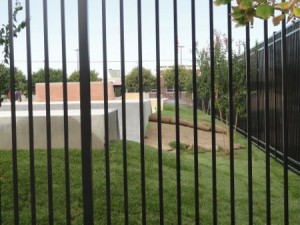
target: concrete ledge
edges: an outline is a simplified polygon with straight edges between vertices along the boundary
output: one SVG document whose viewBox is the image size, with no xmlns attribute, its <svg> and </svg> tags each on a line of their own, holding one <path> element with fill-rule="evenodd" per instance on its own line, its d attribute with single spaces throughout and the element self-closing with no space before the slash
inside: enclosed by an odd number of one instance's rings
<svg viewBox="0 0 300 225">
<path fill-rule="evenodd" d="M 126 139 L 131 141 L 140 142 L 140 102 L 137 100 L 127 100 L 126 103 Z M 117 109 L 118 113 L 118 117 L 120 132 L 120 139 L 123 139 L 123 128 L 122 107 L 122 101 L 120 100 L 113 100 L 108 102 L 108 107 L 111 109 Z M 143 118 L 144 130 L 146 131 L 147 124 L 149 123 L 149 118 L 152 112 L 151 111 L 151 104 L 150 100 L 144 100 L 143 105 Z M 104 108 L 104 106 L 103 102 L 92 102 L 92 107 L 98 107 L 102 109 Z"/>
<path fill-rule="evenodd" d="M 140 142 L 140 111 L 139 109 L 140 105 L 139 100 L 126 100 L 126 128 L 127 140 L 133 141 Z M 108 106 L 110 110 L 117 110 L 117 114 L 119 131 L 119 136 L 121 140 L 123 136 L 122 119 L 122 100 L 108 100 Z M 149 121 L 149 117 L 151 114 L 151 101 L 148 99 L 143 101 L 144 113 L 143 111 L 144 117 L 144 126 L 145 130 Z M 33 102 L 33 111 L 45 111 L 45 102 Z M 16 111 L 28 111 L 28 106 L 27 102 L 16 102 Z M 63 102 L 51 102 L 50 109 L 51 107 L 51 111 L 63 110 Z M 91 101 L 91 109 L 104 109 L 104 101 Z M 69 110 L 80 110 L 80 101 L 69 101 L 68 106 Z M 2 107 L 0 107 L 0 115 L 6 111 L 10 112 L 11 107 L 9 102 L 2 104 Z"/>
<path fill-rule="evenodd" d="M 105 133 L 104 128 L 104 111 L 99 109 L 94 109 L 91 111 L 92 121 L 92 149 L 104 148 Z M 34 145 L 36 149 L 47 149 L 46 114 L 45 110 L 34 110 Z M 63 110 L 51 110 L 51 140 L 52 148 L 64 148 L 64 133 Z M 28 111 L 16 111 L 16 117 L 17 149 L 29 149 L 29 144 Z M 72 149 L 81 149 L 81 136 L 80 110 L 68 110 L 69 118 L 69 147 Z M 10 150 L 12 147 L 12 143 L 11 118 L 10 111 L 1 111 L 0 114 L 0 149 Z M 116 110 L 109 110 L 109 140 L 114 140 L 119 139 L 118 114 Z"/>
</svg>

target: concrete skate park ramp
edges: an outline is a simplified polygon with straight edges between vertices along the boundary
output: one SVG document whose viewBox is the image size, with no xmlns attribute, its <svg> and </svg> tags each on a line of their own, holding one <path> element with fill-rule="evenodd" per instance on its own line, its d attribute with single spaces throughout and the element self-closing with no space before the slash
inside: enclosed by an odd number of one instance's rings
<svg viewBox="0 0 300 225">
<path fill-rule="evenodd" d="M 63 102 L 51 102 L 50 106 L 51 110 L 51 128 L 52 148 L 60 148 L 64 147 L 63 106 Z M 126 139 L 132 141 L 140 142 L 140 123 L 139 100 L 128 100 L 126 103 Z M 104 105 L 103 101 L 91 101 L 92 115 L 93 148 L 102 148 L 104 141 Z M 46 121 L 45 102 L 33 102 L 34 124 L 34 130 L 35 148 L 46 148 Z M 111 100 L 108 102 L 109 112 L 109 140 L 123 139 L 123 131 L 122 100 Z M 28 106 L 27 102 L 16 102 L 17 137 L 18 149 L 28 149 L 29 143 L 28 130 Z M 81 148 L 80 131 L 80 102 L 68 102 L 69 116 L 70 148 Z M 11 149 L 11 120 L 10 103 L 6 102 L 0 108 L 0 149 Z M 144 121 L 143 119 L 144 127 L 146 129 L 151 111 L 151 104 L 150 100 L 144 100 Z"/>
<path fill-rule="evenodd" d="M 46 114 L 45 110 L 33 110 L 34 120 L 34 147 L 37 149 L 47 149 Z M 92 109 L 91 113 L 92 123 L 92 148 L 95 149 L 103 148 L 104 146 L 105 135 L 104 130 L 104 110 L 98 109 Z M 52 148 L 64 148 L 64 131 L 63 110 L 51 110 L 51 142 Z M 29 149 L 29 144 L 28 111 L 22 111 L 18 110 L 16 113 L 16 122 L 17 144 L 17 149 Z M 80 110 L 68 110 L 69 118 L 69 147 L 72 149 L 80 149 L 81 147 Z M 0 111 L 0 149 L 10 150 L 12 146 L 11 115 L 11 111 Z M 119 139 L 118 114 L 116 110 L 109 110 L 109 140 L 114 140 Z"/>
</svg>

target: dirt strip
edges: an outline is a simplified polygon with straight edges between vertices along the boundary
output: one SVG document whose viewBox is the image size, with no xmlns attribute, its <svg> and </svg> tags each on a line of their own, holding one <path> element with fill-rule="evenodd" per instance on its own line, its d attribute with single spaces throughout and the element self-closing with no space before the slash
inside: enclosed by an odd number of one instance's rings
<svg viewBox="0 0 300 225">
<path fill-rule="evenodd" d="M 169 143 L 176 140 L 175 125 L 162 123 L 162 150 L 170 150 L 171 148 L 169 145 Z M 149 122 L 149 125 L 146 134 L 145 140 L 145 144 L 152 147 L 157 148 L 158 144 L 157 137 L 157 122 Z M 180 142 L 188 145 L 193 147 L 194 139 L 194 129 L 186 126 L 180 126 Z M 212 150 L 211 139 L 211 132 L 200 130 L 198 130 L 198 146 L 206 150 Z M 220 147 L 224 149 L 228 149 L 228 138 L 227 134 L 221 133 L 216 133 L 216 141 L 217 149 Z M 240 148 L 239 144 L 235 144 L 235 148 Z"/>
</svg>

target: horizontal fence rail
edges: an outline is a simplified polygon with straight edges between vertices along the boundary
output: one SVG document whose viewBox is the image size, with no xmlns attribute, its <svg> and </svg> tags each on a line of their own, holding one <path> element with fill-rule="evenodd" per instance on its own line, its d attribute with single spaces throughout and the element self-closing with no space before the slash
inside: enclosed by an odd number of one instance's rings
<svg viewBox="0 0 300 225">
<path fill-rule="evenodd" d="M 235 29 L 231 13 L 234 2 L 216 7 L 213 0 L 201 2 L 193 0 L 151 1 L 100 0 L 96 1 L 42 1 L 35 3 L 25 0 L 0 2 L 0 8 L 6 11 L 0 18 L 2 26 L 0 47 L 4 57 L 0 69 L 0 224 L 179 224 L 296 224 L 300 221 L 298 187 L 300 182 L 299 123 L 299 20 L 288 26 L 283 20 L 280 32 L 270 33 L 270 25 L 267 20 L 254 23 L 254 28 L 249 24 Z M 255 38 L 255 25 L 259 28 L 264 40 L 258 44 L 253 44 L 250 39 Z M 242 39 L 236 48 L 235 37 Z"/>
</svg>

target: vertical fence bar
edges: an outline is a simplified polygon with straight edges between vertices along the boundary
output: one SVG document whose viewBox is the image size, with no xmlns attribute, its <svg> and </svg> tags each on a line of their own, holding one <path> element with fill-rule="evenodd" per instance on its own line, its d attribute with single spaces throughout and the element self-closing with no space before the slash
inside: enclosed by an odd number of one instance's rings
<svg viewBox="0 0 300 225">
<path fill-rule="evenodd" d="M 45 86 L 46 108 L 46 116 L 47 148 L 47 165 L 48 187 L 48 206 L 49 220 L 49 224 L 51 225 L 54 223 L 53 218 L 53 189 L 52 182 L 53 184 L 52 173 L 52 155 L 51 150 L 52 152 L 51 139 L 51 117 L 50 112 L 51 114 L 50 101 L 50 86 L 49 81 L 50 83 L 49 61 L 49 55 L 48 34 L 48 13 L 47 0 L 43 0 L 43 13 L 44 35 L 44 57 L 45 79 Z"/>
<path fill-rule="evenodd" d="M 160 24 L 159 26 L 160 20 L 160 15 L 159 17 L 160 9 L 159 0 L 155 0 L 155 16 L 156 28 L 155 26 L 156 32 L 156 69 L 157 75 L 156 73 L 157 91 L 157 126 L 158 148 L 158 166 L 159 188 L 159 211 L 160 225 L 164 225 L 164 214 L 163 187 L 163 171 L 162 144 L 162 136 L 161 115 L 161 83 L 160 62 Z"/>
<path fill-rule="evenodd" d="M 31 34 L 30 11 L 30 5 L 29 0 L 26 0 L 26 34 L 27 56 L 27 67 L 28 89 L 28 113 L 29 135 L 29 147 L 30 169 L 30 180 L 31 214 L 31 223 L 32 225 L 36 224 L 36 203 L 35 182 L 35 174 L 34 151 L 34 138 L 33 115 L 33 102 L 32 91 L 33 87 L 32 82 L 32 68 L 31 45 Z"/>
<path fill-rule="evenodd" d="M 233 110 L 234 112 L 233 106 L 234 108 L 233 97 L 233 74 L 232 53 L 232 31 L 231 10 L 231 1 L 227 6 L 227 12 L 228 40 L 228 82 L 229 88 L 228 92 L 229 100 L 229 140 L 230 162 L 230 191 L 231 213 L 231 225 L 235 225 L 235 188 L 234 169 L 234 145 L 233 134 L 234 114 Z"/>
<path fill-rule="evenodd" d="M 264 63 L 265 85 L 265 137 L 266 159 L 266 221 L 267 225 L 271 225 L 271 194 L 270 175 L 270 136 L 269 127 L 270 129 L 269 122 L 269 63 L 268 42 L 268 22 L 266 19 L 264 22 Z"/>
<path fill-rule="evenodd" d="M 197 87 L 198 87 L 197 78 L 196 64 L 197 62 L 196 53 L 197 49 L 196 38 L 196 19 L 195 4 L 195 0 L 191 0 L 191 15 L 192 37 L 192 60 L 193 92 L 193 108 L 194 138 L 194 193 L 195 203 L 194 201 L 195 207 L 195 223 L 196 225 L 200 223 L 199 206 L 199 172 L 198 151 L 198 131 L 197 126 L 198 122 L 197 111 L 198 98 Z"/>
<path fill-rule="evenodd" d="M 275 110 L 274 114 L 275 120 L 274 118 L 275 124 L 274 122 L 275 131 L 274 129 L 275 133 L 274 135 L 275 137 L 275 141 L 274 145 L 275 149 L 274 154 L 276 160 L 278 152 L 277 147 L 278 146 L 277 135 L 277 109 L 276 98 L 277 100 L 276 94 L 277 88 L 276 67 L 276 48 L 275 50 L 276 44 L 276 32 L 273 32 L 273 49 L 272 53 L 273 61 L 272 65 L 273 69 L 274 77 L 274 89 L 275 95 L 274 106 Z"/>
<path fill-rule="evenodd" d="M 287 99 L 287 74 L 286 70 L 287 60 L 286 62 L 287 53 L 286 48 L 287 50 L 286 43 L 286 24 L 285 20 L 286 19 L 282 20 L 281 43 L 281 55 L 282 69 L 281 73 L 282 79 L 282 96 L 283 108 L 282 113 L 283 123 L 282 127 L 283 131 L 283 159 L 284 167 L 283 165 L 284 181 L 284 224 L 287 225 L 289 224 L 289 200 L 288 179 L 288 158 L 289 154 L 288 145 L 288 119 L 287 117 L 288 113 L 287 106 L 288 108 Z"/>
<path fill-rule="evenodd" d="M 174 31 L 174 59 L 175 81 L 175 106 L 176 136 L 176 167 L 177 189 L 177 219 L 178 225 L 182 224 L 181 201 L 181 173 L 180 152 L 180 131 L 179 110 L 179 75 L 178 54 L 178 25 L 177 18 L 178 20 L 177 9 L 177 0 L 173 0 L 173 9 Z"/>
<path fill-rule="evenodd" d="M 234 122 L 233 115 L 234 117 L 233 100 L 233 82 L 232 75 L 233 77 L 232 60 L 232 34 L 231 13 L 231 3 L 227 3 L 227 21 L 228 43 L 228 86 L 229 108 L 229 136 L 230 168 L 230 199 L 231 225 L 235 225 L 235 195 L 234 174 L 234 155 L 233 136 L 233 126 Z"/>
<path fill-rule="evenodd" d="M 212 148 L 212 181 L 213 213 L 213 225 L 217 225 L 218 221 L 217 220 L 217 178 L 216 157 L 216 137 L 215 130 L 216 132 L 215 125 L 215 86 L 214 88 L 215 80 L 215 70 L 214 65 L 215 67 L 214 56 L 214 30 L 213 9 L 213 0 L 209 0 L 209 13 L 210 35 L 210 59 L 211 71 L 210 69 L 211 77 L 211 84 L 210 88 L 211 96 L 211 120 Z"/>
<path fill-rule="evenodd" d="M 258 69 L 259 65 L 259 50 L 257 44 L 256 47 L 255 51 L 256 57 L 256 114 L 257 122 L 256 120 L 257 132 L 257 137 L 256 141 L 258 148 L 260 145 L 260 131 L 259 127 L 260 123 L 259 106 L 259 88 L 259 73 Z"/>
<path fill-rule="evenodd" d="M 141 0 L 137 0 L 138 23 L 138 65 L 139 87 L 139 94 L 140 126 L 140 138 L 141 170 L 141 187 L 142 209 L 142 224 L 146 225 L 146 190 L 145 169 L 145 156 L 144 135 L 144 111 L 143 84 L 143 72 L 142 43 L 142 17 Z"/>
<path fill-rule="evenodd" d="M 247 135 L 248 141 L 247 139 L 248 157 L 248 209 L 249 221 L 249 225 L 253 225 L 253 197 L 252 166 L 252 128 L 251 126 L 252 122 L 251 95 L 251 74 L 250 67 L 251 69 L 250 60 L 250 33 L 249 24 L 247 24 L 246 27 L 246 70 L 247 92 Z"/>
<path fill-rule="evenodd" d="M 69 133 L 68 112 L 68 100 L 67 79 L 67 67 L 66 60 L 67 62 L 66 55 L 66 42 L 65 21 L 65 0 L 61 0 L 61 27 L 62 49 L 62 64 L 63 86 L 63 100 L 64 122 L 64 143 L 65 171 L 65 185 L 66 213 L 66 224 L 69 225 L 71 224 L 71 208 L 70 189 L 70 185 L 69 152 Z"/>
<path fill-rule="evenodd" d="M 124 4 L 123 0 L 120 0 L 120 47 L 121 53 L 120 51 L 121 61 L 121 80 L 122 86 L 121 84 L 122 94 L 122 133 L 123 161 L 123 175 L 124 191 L 123 189 L 124 197 L 124 224 L 127 225 L 129 224 L 129 212 L 128 207 L 129 209 L 128 200 L 128 183 L 127 162 L 127 147 L 126 118 L 126 96 L 125 75 L 125 51 L 124 30 Z"/>
<path fill-rule="evenodd" d="M 106 221 L 107 219 L 106 224 L 109 225 L 111 224 L 111 206 L 110 202 L 111 202 L 110 181 L 110 174 L 109 153 L 109 128 L 108 107 L 108 89 L 107 84 L 108 86 L 107 69 L 107 45 L 106 24 L 106 0 L 102 0 L 102 26 L 103 48 L 103 68 L 104 90 L 104 115 L 105 121 L 104 119 L 105 133 L 105 156 L 106 178 L 106 217 L 107 215 Z"/>
<path fill-rule="evenodd" d="M 0 180 L 0 224 L 2 224 L 2 180 Z"/>
<path fill-rule="evenodd" d="M 79 36 L 80 78 L 80 100 L 81 122 L 81 134 L 82 168 L 82 177 L 83 199 L 83 225 L 94 225 L 93 195 L 92 172 L 92 163 L 91 140 L 91 113 L 90 80 L 90 67 L 88 37 L 88 1 L 78 0 L 78 24 Z"/>
<path fill-rule="evenodd" d="M 9 0 L 8 3 L 9 28 L 9 38 L 10 46 L 9 44 L 10 72 L 10 79 L 11 101 L 11 115 L 12 143 L 12 160 L 13 166 L 12 164 L 13 178 L 13 182 L 14 210 L 14 224 L 19 224 L 19 208 L 18 187 L 18 171 L 17 150 L 17 142 L 16 121 L 16 116 L 15 95 L 15 80 L 14 59 L 14 42 L 13 37 L 14 39 L 13 32 L 13 17 L 12 13 L 13 9 L 12 4 L 12 0 Z"/>
</svg>

